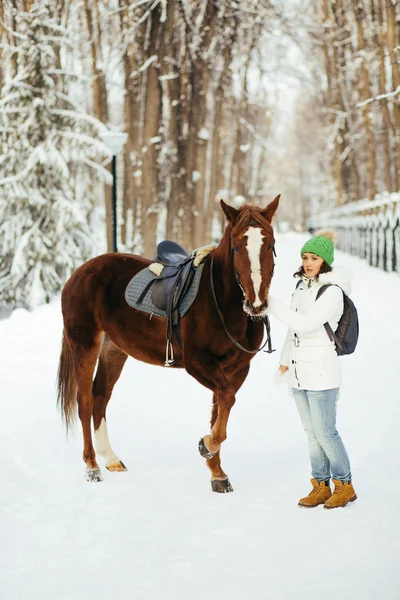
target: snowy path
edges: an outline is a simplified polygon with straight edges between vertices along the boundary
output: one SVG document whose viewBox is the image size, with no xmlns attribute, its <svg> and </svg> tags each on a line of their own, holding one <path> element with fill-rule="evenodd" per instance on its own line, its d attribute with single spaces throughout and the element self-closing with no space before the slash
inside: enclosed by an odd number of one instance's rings
<svg viewBox="0 0 400 600">
<path fill-rule="evenodd" d="M 400 370 L 398 364 L 400 333 L 400 277 L 375 270 L 359 260 L 339 254 L 337 264 L 349 263 L 355 270 L 353 298 L 359 309 L 362 334 L 356 355 L 342 359 L 345 380 L 339 405 L 339 428 L 350 455 L 358 501 L 343 510 L 302 509 L 297 506 L 298 498 L 309 491 L 309 470 L 305 435 L 285 386 L 275 387 L 272 380 L 278 356 L 258 355 L 231 415 L 228 439 L 223 448 L 223 465 L 236 489 L 232 495 L 211 494 L 208 471 L 197 451 L 198 438 L 208 431 L 211 395 L 184 372 L 163 370 L 129 360 L 115 390 L 109 412 L 110 441 L 129 470 L 125 474 L 103 472 L 105 483 L 95 485 L 84 482 L 80 428 L 68 442 L 55 409 L 55 379 L 62 327 L 58 301 L 30 313 L 15 311 L 10 319 L 0 322 L 0 379 L 1 392 L 0 455 L 4 458 L 0 472 L 0 598 L 10 600 L 203 599 L 217 600 L 308 600 L 313 592 L 327 600 L 398 600 L 400 596 Z M 289 302 L 302 237 L 288 234 L 279 238 L 274 294 Z M 273 346 L 280 348 L 285 329 L 273 321 Z"/>
</svg>

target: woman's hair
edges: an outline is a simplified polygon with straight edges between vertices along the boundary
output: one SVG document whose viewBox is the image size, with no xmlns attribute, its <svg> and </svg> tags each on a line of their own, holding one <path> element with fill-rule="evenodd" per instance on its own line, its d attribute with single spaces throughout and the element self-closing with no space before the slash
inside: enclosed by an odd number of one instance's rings
<svg viewBox="0 0 400 600">
<path fill-rule="evenodd" d="M 332 267 L 330 266 L 324 261 L 321 266 L 318 275 L 332 271 Z M 299 277 L 299 278 L 306 274 L 303 266 L 301 266 L 298 271 L 296 271 L 293 275 L 293 277 Z"/>
</svg>

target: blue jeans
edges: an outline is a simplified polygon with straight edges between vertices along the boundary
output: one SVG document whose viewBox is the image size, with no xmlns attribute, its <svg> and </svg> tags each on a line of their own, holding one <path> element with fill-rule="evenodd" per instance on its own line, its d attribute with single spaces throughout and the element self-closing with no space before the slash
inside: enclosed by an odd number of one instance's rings
<svg viewBox="0 0 400 600">
<path fill-rule="evenodd" d="M 319 482 L 329 480 L 331 476 L 335 479 L 342 481 L 351 481 L 351 469 L 348 455 L 336 427 L 336 408 L 339 392 L 338 388 L 317 391 L 305 390 L 292 389 L 301 420 L 308 437 L 309 451 L 313 477 Z"/>
</svg>

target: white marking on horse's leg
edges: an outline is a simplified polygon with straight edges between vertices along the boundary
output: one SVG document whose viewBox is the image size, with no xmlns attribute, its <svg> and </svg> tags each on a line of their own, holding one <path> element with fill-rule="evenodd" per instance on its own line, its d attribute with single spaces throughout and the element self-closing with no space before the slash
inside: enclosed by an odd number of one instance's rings
<svg viewBox="0 0 400 600">
<path fill-rule="evenodd" d="M 263 236 L 259 227 L 249 227 L 246 233 L 248 240 L 247 245 L 247 249 L 250 262 L 251 272 L 251 277 L 253 284 L 255 295 L 255 300 L 253 304 L 254 308 L 260 306 L 262 303 L 259 296 L 262 279 L 261 272 L 260 254 Z"/>
<path fill-rule="evenodd" d="M 95 432 L 95 438 L 96 452 L 102 456 L 106 461 L 106 466 L 120 461 L 116 454 L 112 450 L 108 436 L 106 420 L 102 418 L 99 428 Z"/>
</svg>

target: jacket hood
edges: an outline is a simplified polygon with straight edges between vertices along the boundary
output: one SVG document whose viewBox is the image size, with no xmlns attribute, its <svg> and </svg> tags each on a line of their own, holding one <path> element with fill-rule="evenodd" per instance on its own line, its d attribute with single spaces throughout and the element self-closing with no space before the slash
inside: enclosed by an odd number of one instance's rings
<svg viewBox="0 0 400 600">
<path fill-rule="evenodd" d="M 351 282 L 353 275 L 353 271 L 346 267 L 334 267 L 331 272 L 321 274 L 319 277 L 319 281 L 322 285 L 331 284 L 339 285 L 348 296 L 351 291 Z"/>
<path fill-rule="evenodd" d="M 322 285 L 332 284 L 340 286 L 348 296 L 351 292 L 351 282 L 353 275 L 353 271 L 346 267 L 342 267 L 334 267 L 330 272 L 319 275 L 318 282 Z M 301 279 L 306 283 L 310 280 L 304 274 Z M 312 282 L 316 281 L 313 277 Z"/>
</svg>

